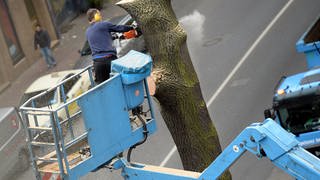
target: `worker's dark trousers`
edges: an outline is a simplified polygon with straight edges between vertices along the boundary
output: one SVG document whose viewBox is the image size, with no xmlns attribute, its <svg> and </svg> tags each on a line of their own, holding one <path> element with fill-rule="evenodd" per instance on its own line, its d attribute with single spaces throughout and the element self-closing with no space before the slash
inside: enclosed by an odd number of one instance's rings
<svg viewBox="0 0 320 180">
<path fill-rule="evenodd" d="M 108 79 L 109 79 L 110 75 L 111 67 L 111 61 L 118 58 L 116 57 L 118 56 L 112 55 L 108 57 L 98 58 L 93 60 L 93 65 L 95 77 L 95 81 L 98 85 L 99 84 Z"/>
</svg>

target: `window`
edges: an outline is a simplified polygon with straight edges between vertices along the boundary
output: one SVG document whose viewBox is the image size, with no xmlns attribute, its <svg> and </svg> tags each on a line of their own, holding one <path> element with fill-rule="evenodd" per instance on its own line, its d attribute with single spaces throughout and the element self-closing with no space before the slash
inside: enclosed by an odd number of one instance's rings
<svg viewBox="0 0 320 180">
<path fill-rule="evenodd" d="M 57 103 L 56 98 L 57 100 L 57 89 L 54 89 L 45 94 L 34 99 L 34 105 L 36 108 L 40 108 L 44 107 Z M 33 92 L 24 94 L 22 98 L 21 99 L 20 105 L 21 105 L 31 98 L 39 94 L 45 92 L 43 91 L 35 91 L 37 92 Z M 32 103 L 30 102 L 30 104 L 26 105 L 32 107 Z"/>
<path fill-rule="evenodd" d="M 303 78 L 300 82 L 300 85 L 303 85 L 312 83 L 320 81 L 320 74 L 315 74 L 313 75 L 307 76 Z"/>
<path fill-rule="evenodd" d="M 17 37 L 12 21 L 11 16 L 10 16 L 6 2 L 3 0 L 1 1 L 0 2 L 0 25 L 2 29 L 3 34 L 5 39 L 6 45 L 7 43 L 8 50 L 13 62 L 13 64 L 15 64 L 21 60 L 24 56 L 23 51 L 22 53 L 21 47 L 18 41 Z"/>
<path fill-rule="evenodd" d="M 65 95 L 67 96 L 69 92 L 77 82 L 79 80 L 80 76 L 76 76 L 68 80 L 64 83 L 63 84 L 63 90 Z M 64 102 L 62 101 L 64 101 L 64 97 L 62 95 L 62 88 L 60 93 L 61 93 L 60 101 Z M 68 78 L 69 78 L 75 74 L 70 74 L 64 78 L 64 80 Z M 68 99 L 68 97 L 65 98 Z"/>
<path fill-rule="evenodd" d="M 32 2 L 32 0 L 24 0 L 28 13 L 30 19 L 32 23 L 32 25 L 34 25 L 39 22 L 37 16 L 34 6 Z"/>
<path fill-rule="evenodd" d="M 320 103 L 318 98 L 317 97 L 307 98 L 305 97 L 301 99 L 297 98 L 295 102 L 291 102 L 291 104 L 289 105 L 283 106 L 278 109 L 277 112 L 280 117 L 280 120 L 283 127 L 290 132 L 294 134 L 298 134 L 308 132 L 316 131 L 320 129 Z"/>
<path fill-rule="evenodd" d="M 66 6 L 70 4 L 71 3 L 67 1 L 66 3 L 66 0 L 49 0 L 50 4 L 52 5 L 52 9 L 54 13 L 55 17 L 56 16 L 60 13 L 62 13 L 63 9 L 63 7 L 66 5 L 64 4 L 68 4 Z"/>
</svg>

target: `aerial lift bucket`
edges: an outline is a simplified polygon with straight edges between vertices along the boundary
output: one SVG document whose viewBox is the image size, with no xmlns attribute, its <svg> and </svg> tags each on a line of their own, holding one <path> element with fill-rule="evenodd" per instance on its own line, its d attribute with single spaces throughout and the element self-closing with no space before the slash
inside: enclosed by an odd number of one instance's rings
<svg viewBox="0 0 320 180">
<path fill-rule="evenodd" d="M 62 105 L 58 107 L 51 107 L 47 109 L 39 108 L 31 106 L 29 108 L 26 104 L 32 105 L 34 100 L 39 97 L 31 98 L 25 105 L 20 108 L 24 117 L 24 121 L 28 122 L 31 117 L 40 121 L 44 116 L 51 121 L 51 127 L 39 127 L 41 126 L 30 127 L 30 123 L 26 123 L 27 130 L 29 138 L 29 148 L 32 159 L 33 167 L 37 180 L 55 177 L 69 180 L 78 179 L 82 176 L 108 163 L 115 157 L 130 148 L 134 147 L 138 144 L 145 141 L 147 136 L 154 133 L 156 129 L 156 124 L 154 119 L 154 115 L 146 79 L 150 74 L 152 65 L 151 56 L 134 51 L 130 51 L 127 55 L 112 62 L 112 77 L 100 84 L 95 86 L 79 96 L 66 102 Z M 67 110 L 69 105 L 75 103 L 80 107 L 80 115 L 81 123 L 80 127 L 76 116 L 62 121 L 58 119 L 58 112 L 62 110 Z M 32 131 L 41 131 L 52 133 L 53 142 L 36 142 Z M 68 124 L 72 126 L 77 125 L 72 129 L 84 128 L 83 132 L 76 134 L 67 140 L 65 139 L 70 136 L 69 130 L 65 135 L 63 132 L 63 122 L 76 121 Z M 48 152 L 38 156 L 34 150 L 34 145 L 50 146 Z M 82 71 L 89 72 L 91 81 L 93 81 L 91 72 L 91 68 Z M 64 86 L 63 82 L 57 86 Z M 45 96 L 49 91 L 41 94 Z M 142 112 L 145 107 L 147 112 Z"/>
<path fill-rule="evenodd" d="M 82 110 L 85 125 L 88 130 L 88 142 L 90 146 L 91 156 L 87 161 L 75 167 L 76 176 L 83 175 L 104 163 L 138 143 L 144 140 L 146 131 L 150 134 L 154 133 L 156 128 L 150 96 L 148 90 L 146 78 L 150 75 L 152 66 L 151 56 L 135 51 L 130 51 L 128 54 L 112 62 L 112 78 L 99 85 L 79 98 L 78 103 Z M 146 118 L 142 124 L 137 126 L 133 126 L 135 118 L 129 117 L 133 115 L 131 111 L 143 104 L 145 100 L 149 107 L 151 112 L 150 117 Z"/>
</svg>

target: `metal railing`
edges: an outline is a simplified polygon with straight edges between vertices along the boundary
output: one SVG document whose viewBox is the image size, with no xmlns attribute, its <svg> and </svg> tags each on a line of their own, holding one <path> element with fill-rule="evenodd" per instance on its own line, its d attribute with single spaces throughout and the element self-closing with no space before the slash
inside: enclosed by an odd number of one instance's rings
<svg viewBox="0 0 320 180">
<path fill-rule="evenodd" d="M 87 136 L 87 132 L 84 127 L 81 117 L 81 110 L 77 105 L 77 97 L 85 92 L 82 93 L 75 97 L 67 97 L 67 92 L 65 92 L 65 85 L 74 79 L 81 77 L 85 79 L 91 85 L 86 89 L 89 89 L 95 86 L 92 74 L 92 66 L 89 66 L 78 73 L 71 76 L 49 89 L 27 100 L 20 108 L 21 113 L 27 134 L 28 138 L 28 145 L 31 157 L 32 166 L 38 180 L 42 179 L 42 175 L 41 172 L 50 172 L 62 175 L 62 178 L 66 177 L 70 172 L 70 163 L 68 163 L 74 159 L 68 159 L 68 150 L 74 145 L 85 140 Z M 39 107 L 37 102 L 54 91 L 55 96 L 59 93 L 61 102 L 59 104 L 53 104 L 49 101 L 45 106 Z M 53 163 L 56 163 L 60 169 L 57 171 L 56 167 L 50 170 L 40 168 Z M 72 113 L 70 111 L 71 105 L 75 107 Z M 74 128 L 75 124 L 78 128 Z M 80 125 L 83 129 L 79 128 Z"/>
</svg>

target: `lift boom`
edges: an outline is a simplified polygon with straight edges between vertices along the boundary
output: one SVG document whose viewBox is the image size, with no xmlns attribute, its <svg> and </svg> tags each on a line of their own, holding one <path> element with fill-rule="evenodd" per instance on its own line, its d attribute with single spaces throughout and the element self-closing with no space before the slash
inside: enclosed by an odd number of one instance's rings
<svg viewBox="0 0 320 180">
<path fill-rule="evenodd" d="M 320 179 L 320 160 L 297 144 L 300 143 L 295 139 L 294 135 L 290 134 L 284 130 L 276 123 L 272 119 L 268 119 L 261 123 L 255 123 L 243 130 L 241 134 L 217 157 L 213 163 L 201 173 L 173 169 L 153 166 L 133 163 L 128 163 L 123 157 L 113 164 L 116 169 L 123 168 L 122 175 L 125 179 L 135 180 L 140 179 L 160 179 L 193 180 L 216 179 L 226 170 L 246 151 L 248 151 L 254 154 L 259 158 L 266 157 L 275 165 L 297 179 Z"/>
<path fill-rule="evenodd" d="M 146 79 L 150 74 L 152 65 L 151 57 L 131 50 L 128 55 L 112 62 L 113 77 L 76 98 L 66 102 L 64 106 L 46 110 L 37 107 L 35 103 L 38 96 L 31 99 L 20 108 L 26 123 L 29 140 L 29 148 L 35 173 L 38 180 L 42 179 L 49 173 L 55 173 L 65 180 L 74 180 L 100 167 L 105 166 L 115 169 L 122 169 L 122 176 L 126 179 L 134 180 L 139 179 L 193 180 L 216 179 L 236 161 L 246 150 L 261 158 L 266 157 L 275 165 L 297 179 L 320 179 L 320 160 L 299 146 L 298 142 L 293 134 L 287 132 L 271 119 L 267 119 L 262 123 L 255 123 L 244 129 L 218 157 L 201 173 L 147 165 L 130 162 L 130 153 L 127 159 L 121 157 L 115 158 L 119 154 L 127 150 L 131 152 L 132 148 L 144 142 L 149 134 L 153 134 L 156 129 L 154 115 L 147 84 Z M 84 124 L 84 132 L 78 136 L 72 136 L 64 135 L 63 124 L 68 121 L 70 125 L 77 125 L 79 130 L 79 120 L 75 117 L 71 117 L 66 120 L 60 121 L 56 112 L 62 110 L 67 110 L 71 103 L 76 103 L 80 106 Z M 51 127 L 30 127 L 30 118 L 41 121 L 41 116 L 48 116 L 51 121 Z M 55 146 L 53 151 L 42 157 L 36 155 L 37 151 L 32 146 Z M 52 132 L 54 142 L 39 142 L 39 138 L 45 133 L 31 133 L 35 131 Z M 139 107 L 148 106 L 149 117 L 142 118 L 143 113 Z M 78 154 L 79 147 L 86 147 L 86 153 Z M 63 83 L 58 85 L 63 86 Z"/>
</svg>

